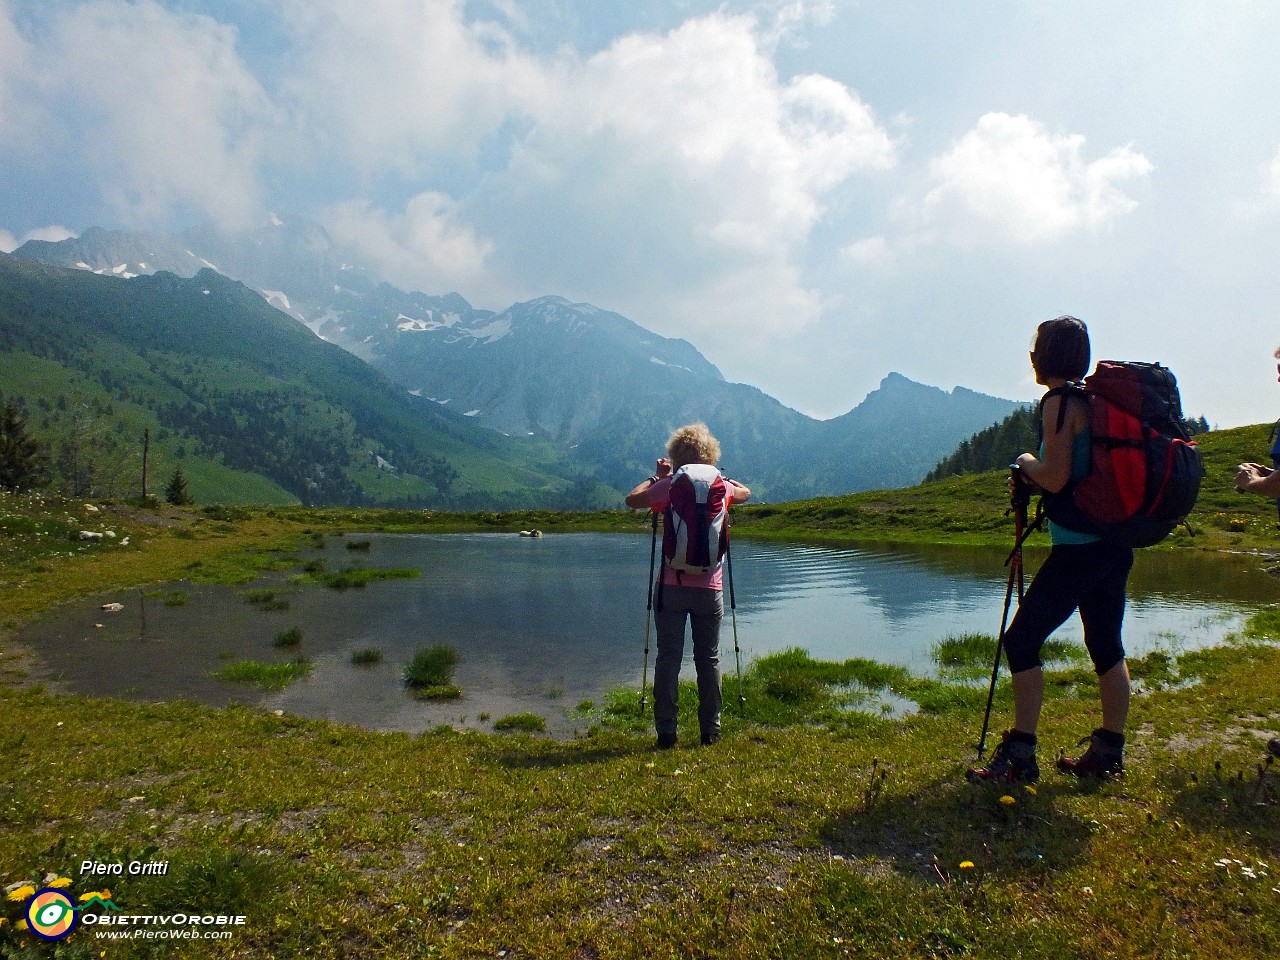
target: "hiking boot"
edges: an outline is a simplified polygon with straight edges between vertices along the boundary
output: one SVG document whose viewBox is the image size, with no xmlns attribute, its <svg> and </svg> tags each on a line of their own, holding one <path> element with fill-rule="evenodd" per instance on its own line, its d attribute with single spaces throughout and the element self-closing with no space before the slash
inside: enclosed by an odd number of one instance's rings
<svg viewBox="0 0 1280 960">
<path fill-rule="evenodd" d="M 1039 777 L 1039 768 L 1036 760 L 1034 743 L 1017 736 L 1015 731 L 1006 731 L 1002 736 L 1001 742 L 994 748 L 990 760 L 985 766 L 967 769 L 966 778 L 973 783 L 990 782 L 1036 782 Z"/>
<path fill-rule="evenodd" d="M 1280 758 L 1280 738 L 1272 738 L 1267 745 L 1268 752 L 1271 756 Z"/>
<path fill-rule="evenodd" d="M 705 733 L 701 735 L 700 741 L 702 746 L 711 746 L 719 742 L 721 738 L 719 731 L 712 733 Z"/>
<path fill-rule="evenodd" d="M 1124 771 L 1123 758 L 1123 746 L 1117 746 L 1107 740 L 1116 736 L 1098 728 L 1089 736 L 1081 739 L 1078 745 L 1089 744 L 1088 748 L 1082 755 L 1075 759 L 1059 756 L 1056 766 L 1060 772 L 1080 778 L 1090 777 L 1101 778 L 1111 778 L 1123 776 Z"/>
<path fill-rule="evenodd" d="M 675 748 L 677 744 L 677 736 L 674 732 L 669 734 L 661 733 L 657 735 L 656 748 L 660 750 L 665 750 Z"/>
</svg>

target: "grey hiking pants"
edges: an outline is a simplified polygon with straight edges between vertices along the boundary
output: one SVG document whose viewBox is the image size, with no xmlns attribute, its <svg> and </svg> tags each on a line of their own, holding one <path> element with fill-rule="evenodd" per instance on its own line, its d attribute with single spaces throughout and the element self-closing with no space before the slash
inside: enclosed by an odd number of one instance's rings
<svg viewBox="0 0 1280 960">
<path fill-rule="evenodd" d="M 678 680 L 684 649 L 685 621 L 690 620 L 699 699 L 699 725 L 702 739 L 719 736 L 720 727 L 721 697 L 719 658 L 719 634 L 723 616 L 723 591 L 665 584 L 661 588 L 661 609 L 655 611 L 657 646 L 654 677 L 654 712 L 656 732 L 661 736 L 676 734 L 678 702 Z"/>
</svg>

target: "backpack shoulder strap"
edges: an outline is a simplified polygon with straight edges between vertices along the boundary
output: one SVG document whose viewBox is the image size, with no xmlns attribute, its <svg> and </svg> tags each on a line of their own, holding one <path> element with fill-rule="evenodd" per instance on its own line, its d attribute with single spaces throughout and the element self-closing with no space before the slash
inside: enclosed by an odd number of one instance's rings
<svg viewBox="0 0 1280 960">
<path fill-rule="evenodd" d="M 1052 396 L 1060 396 L 1064 399 L 1059 405 L 1055 433 L 1061 431 L 1064 424 L 1069 401 L 1071 397 L 1076 397 L 1087 403 L 1087 391 L 1083 383 L 1069 382 L 1063 386 L 1052 388 L 1045 393 L 1039 402 L 1039 423 L 1040 439 L 1043 443 L 1043 415 L 1044 407 Z"/>
</svg>

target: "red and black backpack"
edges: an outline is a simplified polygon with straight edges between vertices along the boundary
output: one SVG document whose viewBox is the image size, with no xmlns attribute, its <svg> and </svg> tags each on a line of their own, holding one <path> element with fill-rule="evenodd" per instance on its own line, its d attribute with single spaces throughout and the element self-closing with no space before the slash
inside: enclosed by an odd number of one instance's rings
<svg viewBox="0 0 1280 960">
<path fill-rule="evenodd" d="M 1049 391 L 1041 403 L 1056 394 L 1081 397 L 1088 406 L 1092 437 L 1090 468 L 1086 477 L 1069 482 L 1060 493 L 1046 494 L 1042 502 L 1047 517 L 1065 527 L 1136 547 L 1154 545 L 1185 521 L 1196 501 L 1204 471 L 1199 451 L 1185 430 L 1178 387 L 1171 371 L 1157 363 L 1101 361 L 1082 384 L 1072 384 Z M 1059 427 L 1067 406 L 1064 401 L 1059 412 Z"/>
</svg>

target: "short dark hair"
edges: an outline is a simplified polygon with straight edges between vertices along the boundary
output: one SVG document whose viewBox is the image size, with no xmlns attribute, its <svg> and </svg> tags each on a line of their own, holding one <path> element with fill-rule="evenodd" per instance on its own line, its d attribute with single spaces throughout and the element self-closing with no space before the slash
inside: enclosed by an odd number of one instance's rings
<svg viewBox="0 0 1280 960">
<path fill-rule="evenodd" d="M 1074 317 L 1065 315 L 1039 324 L 1031 353 L 1031 362 L 1037 374 L 1064 378 L 1071 381 L 1082 381 L 1088 372 L 1090 360 L 1090 343 L 1087 328 L 1084 322 Z"/>
</svg>

